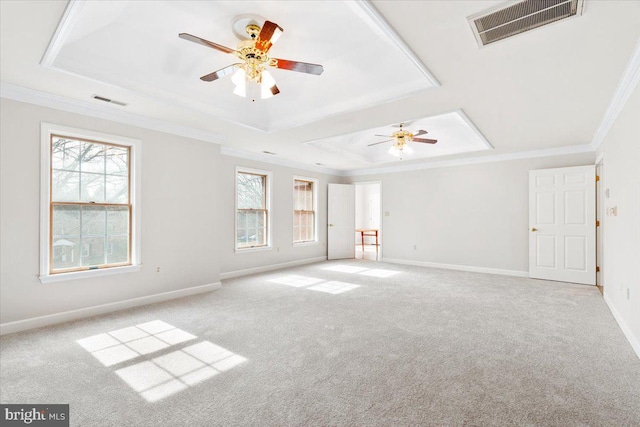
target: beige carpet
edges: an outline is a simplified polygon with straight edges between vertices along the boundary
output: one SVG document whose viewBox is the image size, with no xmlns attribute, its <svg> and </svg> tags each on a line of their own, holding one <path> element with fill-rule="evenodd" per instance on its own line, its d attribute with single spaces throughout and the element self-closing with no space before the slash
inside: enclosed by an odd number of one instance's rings
<svg viewBox="0 0 640 427">
<path fill-rule="evenodd" d="M 72 426 L 393 426 L 415 425 L 434 426 L 640 426 L 640 361 L 633 352 L 595 287 L 353 260 L 321 263 L 225 281 L 219 291 L 0 338 L 0 402 L 5 403 L 70 403 Z"/>
</svg>

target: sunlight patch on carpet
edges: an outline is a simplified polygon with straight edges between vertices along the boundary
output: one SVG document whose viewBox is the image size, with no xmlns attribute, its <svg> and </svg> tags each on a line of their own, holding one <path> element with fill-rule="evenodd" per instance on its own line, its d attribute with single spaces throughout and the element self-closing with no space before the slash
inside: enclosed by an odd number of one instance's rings
<svg viewBox="0 0 640 427">
<path fill-rule="evenodd" d="M 209 341 L 202 341 L 152 358 L 148 355 L 197 339 L 196 336 L 159 320 L 129 327 L 77 340 L 76 342 L 91 354 L 106 367 L 128 363 L 130 364 L 115 370 L 116 374 L 129 386 L 149 402 L 155 402 L 228 371 L 247 361 L 247 359 Z M 134 359 L 144 358 L 145 360 L 134 363 Z"/>
<path fill-rule="evenodd" d="M 333 281 L 328 281 L 312 287 L 306 288 L 311 290 L 323 292 L 331 294 L 339 294 L 356 288 L 361 285 L 352 284 L 343 282 Z"/>
<path fill-rule="evenodd" d="M 290 275 L 268 280 L 271 282 L 285 285 L 295 287 L 303 287 L 313 285 L 321 282 L 325 280 L 312 277 L 303 276 L 297 275 Z"/>
<path fill-rule="evenodd" d="M 342 265 L 338 264 L 340 265 L 333 265 L 326 267 L 322 269 L 327 270 L 345 273 L 359 273 L 359 272 L 367 270 L 367 268 L 360 267 L 354 266 Z"/>
<path fill-rule="evenodd" d="M 371 269 L 358 273 L 360 274 L 368 276 L 386 278 L 393 276 L 400 273 L 399 271 L 390 270 L 382 269 Z"/>
</svg>

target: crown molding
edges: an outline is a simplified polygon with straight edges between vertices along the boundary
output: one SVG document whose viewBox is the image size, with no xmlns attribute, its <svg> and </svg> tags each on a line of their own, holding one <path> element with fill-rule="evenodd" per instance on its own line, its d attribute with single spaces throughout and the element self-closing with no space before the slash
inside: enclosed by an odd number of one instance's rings
<svg viewBox="0 0 640 427">
<path fill-rule="evenodd" d="M 143 116 L 115 109 L 116 107 L 99 106 L 84 101 L 80 101 L 7 83 L 0 82 L 0 97 L 68 112 L 116 122 L 193 139 L 219 144 L 225 143 L 226 138 L 222 135 Z M 271 164 L 275 164 L 287 167 L 337 176 L 357 176 L 403 172 L 417 170 L 458 166 L 483 163 L 583 153 L 595 151 L 592 144 L 579 145 L 560 147 L 550 149 L 445 160 L 403 164 L 394 166 L 348 170 L 342 170 L 312 165 L 271 155 L 255 153 L 226 146 L 221 146 L 221 154 Z"/>
<path fill-rule="evenodd" d="M 58 25 L 53 35 L 41 60 L 41 65 L 48 67 L 52 66 L 53 62 L 60 51 L 64 42 L 67 38 L 71 30 L 75 25 L 80 15 L 81 11 L 86 1 L 70 0 Z"/>
<path fill-rule="evenodd" d="M 395 30 L 369 0 L 357 0 L 348 4 L 362 12 L 373 21 L 376 26 L 386 34 L 393 43 L 419 70 L 430 82 L 434 88 L 441 87 L 440 83 L 421 60 L 409 46 L 406 42 Z"/>
<path fill-rule="evenodd" d="M 624 73 L 621 78 L 614 94 L 608 106 L 602 121 L 599 126 L 591 143 L 593 150 L 597 150 L 604 140 L 608 132 L 613 125 L 629 98 L 640 81 L 640 40 L 639 38 L 634 52 L 628 63 Z"/>
<path fill-rule="evenodd" d="M 264 163 L 273 164 L 308 171 L 337 176 L 345 176 L 345 171 L 308 164 L 279 157 L 275 155 L 251 152 L 227 146 L 221 146 L 221 155 L 235 157 L 249 160 L 258 161 Z"/>
<path fill-rule="evenodd" d="M 123 107 L 104 106 L 35 90 L 12 84 L 0 82 L 0 97 L 68 112 L 121 123 L 138 127 L 208 142 L 220 144 L 226 140 L 225 136 L 217 133 L 206 131 L 140 115 L 122 110 Z"/>
<path fill-rule="evenodd" d="M 392 166 L 376 168 L 368 168 L 346 171 L 342 171 L 341 176 L 358 176 L 379 174 L 396 173 L 418 170 L 439 168 L 505 161 L 557 156 L 595 152 L 591 144 L 578 145 L 566 146 L 547 149 L 500 154 L 473 157 L 469 158 L 460 158 L 448 160 L 430 161 L 419 163 L 413 163 L 396 166 Z"/>
</svg>

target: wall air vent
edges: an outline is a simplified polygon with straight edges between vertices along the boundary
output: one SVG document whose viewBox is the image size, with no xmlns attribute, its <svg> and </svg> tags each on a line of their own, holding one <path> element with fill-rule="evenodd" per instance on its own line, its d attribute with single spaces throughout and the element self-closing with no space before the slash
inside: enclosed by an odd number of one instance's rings
<svg viewBox="0 0 640 427">
<path fill-rule="evenodd" d="M 120 106 L 126 106 L 127 104 L 123 102 L 114 100 L 104 97 L 97 95 L 92 95 L 92 98 L 97 100 L 105 102 L 114 104 Z"/>
<path fill-rule="evenodd" d="M 525 0 L 514 3 L 512 2 L 480 13 L 467 18 L 478 42 L 481 47 L 500 40 L 570 17 L 583 15 L 584 0 Z"/>
</svg>

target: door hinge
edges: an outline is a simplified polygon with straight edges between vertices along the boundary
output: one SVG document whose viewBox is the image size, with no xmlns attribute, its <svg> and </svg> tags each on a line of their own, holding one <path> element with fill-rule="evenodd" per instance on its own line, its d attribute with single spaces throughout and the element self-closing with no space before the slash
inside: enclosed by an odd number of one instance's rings
<svg viewBox="0 0 640 427">
<path fill-rule="evenodd" d="M 596 182 L 600 181 L 600 176 L 596 175 L 595 178 Z"/>
<path fill-rule="evenodd" d="M 596 272 L 599 272 L 600 271 L 600 267 L 598 265 L 596 268 Z"/>
<path fill-rule="evenodd" d="M 600 225 L 600 221 L 598 220 L 596 220 L 596 227 L 599 227 Z"/>
</svg>

